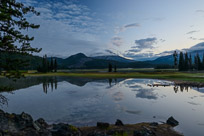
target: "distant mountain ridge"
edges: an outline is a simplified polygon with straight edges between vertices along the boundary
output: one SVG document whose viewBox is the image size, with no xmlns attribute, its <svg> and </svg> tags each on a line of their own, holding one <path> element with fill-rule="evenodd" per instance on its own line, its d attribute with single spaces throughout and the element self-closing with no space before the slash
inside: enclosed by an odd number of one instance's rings
<svg viewBox="0 0 204 136">
<path fill-rule="evenodd" d="M 119 68 L 131 68 L 131 67 L 135 68 L 150 67 L 154 67 L 148 62 L 136 61 L 127 59 L 120 56 L 105 56 L 89 57 L 82 53 L 78 53 L 74 55 L 72 55 L 69 57 L 64 59 L 60 58 L 56 58 L 58 63 L 59 67 L 65 69 L 73 69 L 77 68 L 88 69 L 94 69 L 107 68 L 108 66 L 108 64 L 113 64 L 111 65 L 116 66 Z"/>
<path fill-rule="evenodd" d="M 72 55 L 64 59 L 63 58 L 53 57 L 53 58 L 57 60 L 58 68 L 61 69 L 94 69 L 107 68 L 109 64 L 113 64 L 113 68 L 115 66 L 118 68 L 152 68 L 158 65 L 166 64 L 171 65 L 175 64 L 174 63 L 174 59 L 172 54 L 168 55 L 159 57 L 158 58 L 154 60 L 142 61 L 131 60 L 120 56 L 115 55 L 101 56 L 89 57 L 82 53 L 79 53 Z M 13 54 L 12 57 L 17 58 L 27 59 L 31 61 L 29 63 L 30 65 L 21 69 L 28 69 L 32 70 L 33 69 L 37 69 L 38 66 L 42 65 L 42 57 L 37 56 L 27 55 L 28 56 L 17 54 Z M 197 53 L 198 53 L 202 59 L 204 52 L 204 42 L 191 47 L 191 48 L 185 50 L 183 50 L 188 52 L 190 56 L 191 53 L 192 58 L 192 60 Z M 8 54 L 0 52 L 1 61 L 5 60 L 6 56 L 8 56 Z M 48 57 L 49 61 L 52 57 Z"/>
<path fill-rule="evenodd" d="M 135 60 L 126 59 L 126 58 L 120 56 L 114 55 L 111 55 L 107 56 L 97 56 L 92 58 L 98 59 L 107 60 L 111 60 L 121 62 L 127 63 L 131 62 L 135 62 Z"/>
</svg>

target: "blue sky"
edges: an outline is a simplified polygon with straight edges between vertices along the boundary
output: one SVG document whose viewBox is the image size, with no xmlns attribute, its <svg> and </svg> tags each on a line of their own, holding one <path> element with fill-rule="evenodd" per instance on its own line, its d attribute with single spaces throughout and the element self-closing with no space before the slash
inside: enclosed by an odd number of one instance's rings
<svg viewBox="0 0 204 136">
<path fill-rule="evenodd" d="M 204 42 L 204 0 L 17 0 L 24 3 L 24 4 L 33 6 L 42 14 L 38 17 L 32 16 L 28 16 L 28 18 L 31 22 L 42 25 L 39 30 L 29 30 L 28 33 L 34 36 L 35 40 L 31 44 L 35 47 L 42 47 L 43 49 L 39 55 L 47 54 L 50 56 L 66 57 L 76 53 L 82 52 L 89 56 L 106 55 L 117 54 L 122 56 L 139 60 L 146 58 L 154 58 L 165 54 L 177 49 L 185 49 L 202 42 Z"/>
</svg>

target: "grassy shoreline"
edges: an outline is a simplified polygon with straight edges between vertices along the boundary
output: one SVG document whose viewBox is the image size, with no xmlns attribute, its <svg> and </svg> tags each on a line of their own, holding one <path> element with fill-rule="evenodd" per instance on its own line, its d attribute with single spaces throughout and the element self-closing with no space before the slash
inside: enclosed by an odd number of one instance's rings
<svg viewBox="0 0 204 136">
<path fill-rule="evenodd" d="M 26 73 L 25 76 L 66 76 L 71 77 L 88 78 L 145 78 L 156 79 L 160 79 L 178 81 L 182 81 L 197 82 L 204 83 L 204 73 L 196 73 L 178 72 L 119 72 L 113 73 L 115 72 L 110 73 L 106 72 L 100 73 L 102 72 L 84 72 L 76 73 L 70 72 L 72 73 L 64 72 L 59 72 L 55 73 Z"/>
</svg>

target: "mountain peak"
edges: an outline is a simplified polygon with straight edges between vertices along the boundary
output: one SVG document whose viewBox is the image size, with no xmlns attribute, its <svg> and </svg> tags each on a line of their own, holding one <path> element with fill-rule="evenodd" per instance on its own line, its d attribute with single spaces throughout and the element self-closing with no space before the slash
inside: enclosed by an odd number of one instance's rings
<svg viewBox="0 0 204 136">
<path fill-rule="evenodd" d="M 79 53 L 72 55 L 68 58 L 79 58 L 77 59 L 82 58 L 86 58 L 88 57 L 84 54 L 82 53 Z"/>
<path fill-rule="evenodd" d="M 126 63 L 130 62 L 134 62 L 134 60 L 132 60 L 122 57 L 118 55 L 109 55 L 105 56 L 97 56 L 92 58 L 107 60 L 111 60 L 121 62 L 128 62 Z"/>
</svg>

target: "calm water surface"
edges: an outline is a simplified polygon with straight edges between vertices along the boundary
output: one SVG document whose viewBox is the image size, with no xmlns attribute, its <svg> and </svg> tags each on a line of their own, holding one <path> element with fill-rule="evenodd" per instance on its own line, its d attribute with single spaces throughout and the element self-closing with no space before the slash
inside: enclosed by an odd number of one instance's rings
<svg viewBox="0 0 204 136">
<path fill-rule="evenodd" d="M 169 86 L 167 87 L 150 87 L 148 84 L 158 83 L 173 84 L 168 81 L 149 79 L 91 79 L 79 78 L 57 77 L 32 77 L 25 79 L 21 79 L 14 83 L 6 79 L 0 79 L 0 85 L 6 85 L 12 87 L 16 90 L 9 93 L 7 92 L 0 93 L 3 97 L 7 100 L 5 104 L 0 104 L 0 108 L 9 113 L 21 113 L 23 111 L 32 115 L 34 119 L 43 118 L 50 123 L 54 123 L 63 122 L 78 126 L 94 125 L 99 121 L 114 123 L 116 119 L 120 119 L 125 123 L 132 123 L 156 121 L 157 122 L 165 122 L 168 117 L 172 116 L 179 121 L 180 125 L 174 129 L 181 132 L 187 136 L 204 136 L 204 88 L 190 88 Z"/>
</svg>

